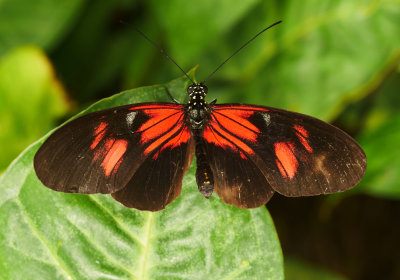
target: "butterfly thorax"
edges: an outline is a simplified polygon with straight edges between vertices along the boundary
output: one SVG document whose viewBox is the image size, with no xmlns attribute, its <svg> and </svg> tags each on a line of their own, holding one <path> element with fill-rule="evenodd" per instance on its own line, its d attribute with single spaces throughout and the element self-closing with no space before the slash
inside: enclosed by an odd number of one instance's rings
<svg viewBox="0 0 400 280">
<path fill-rule="evenodd" d="M 194 84 L 188 87 L 187 92 L 189 95 L 189 101 L 186 107 L 187 112 L 188 120 L 192 129 L 202 129 L 204 126 L 204 122 L 206 118 L 209 107 L 208 103 L 206 102 L 205 97 L 208 91 L 207 87 L 201 83 L 199 84 Z"/>
</svg>

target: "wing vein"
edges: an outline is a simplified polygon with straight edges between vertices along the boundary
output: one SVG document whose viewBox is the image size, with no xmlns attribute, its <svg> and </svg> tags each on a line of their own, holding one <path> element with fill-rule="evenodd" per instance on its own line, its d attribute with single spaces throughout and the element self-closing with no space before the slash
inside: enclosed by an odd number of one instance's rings
<svg viewBox="0 0 400 280">
<path fill-rule="evenodd" d="M 141 132 L 143 132 L 156 126 L 168 119 L 177 114 L 181 112 L 176 112 L 172 114 L 171 114 L 155 123 L 145 129 L 140 131 Z M 183 114 L 182 114 L 178 121 L 182 118 Z"/>
<path fill-rule="evenodd" d="M 244 125 L 233 119 L 227 115 L 220 112 L 216 112 L 214 113 L 219 114 L 225 117 L 246 129 L 255 133 L 259 133 L 258 132 Z M 213 119 L 214 117 L 217 121 L 217 119 L 212 113 Z M 222 125 L 218 120 L 218 124 L 219 123 L 221 127 Z"/>
</svg>

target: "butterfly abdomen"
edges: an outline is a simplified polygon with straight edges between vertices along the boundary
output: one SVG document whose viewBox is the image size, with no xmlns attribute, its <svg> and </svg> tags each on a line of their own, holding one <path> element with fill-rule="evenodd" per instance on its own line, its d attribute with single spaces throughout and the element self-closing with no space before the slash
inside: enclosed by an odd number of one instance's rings
<svg viewBox="0 0 400 280">
<path fill-rule="evenodd" d="M 212 195 L 214 188 L 214 182 L 213 173 L 210 167 L 209 162 L 205 148 L 204 140 L 201 135 L 202 131 L 200 130 L 193 130 L 192 132 L 195 142 L 195 150 L 197 166 L 196 173 L 196 181 L 200 192 L 204 197 L 208 198 Z"/>
</svg>

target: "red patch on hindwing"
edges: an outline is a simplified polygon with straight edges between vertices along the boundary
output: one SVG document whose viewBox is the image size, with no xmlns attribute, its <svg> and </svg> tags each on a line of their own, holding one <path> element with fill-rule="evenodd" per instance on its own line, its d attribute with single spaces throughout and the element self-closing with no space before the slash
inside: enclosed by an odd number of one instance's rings
<svg viewBox="0 0 400 280">
<path fill-rule="evenodd" d="M 276 163 L 281 174 L 284 178 L 288 178 L 292 179 L 295 175 L 297 171 L 298 165 L 299 164 L 294 154 L 294 147 L 295 147 L 294 143 L 290 142 L 278 142 L 274 144 L 275 155 L 277 156 Z"/>
</svg>

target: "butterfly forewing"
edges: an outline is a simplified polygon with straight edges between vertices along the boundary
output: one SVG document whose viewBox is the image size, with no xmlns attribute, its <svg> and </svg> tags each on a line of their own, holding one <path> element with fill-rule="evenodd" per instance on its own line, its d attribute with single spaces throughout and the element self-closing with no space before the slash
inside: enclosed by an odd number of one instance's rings
<svg viewBox="0 0 400 280">
<path fill-rule="evenodd" d="M 54 190 L 65 192 L 88 193 L 113 193 L 124 188 L 150 155 L 155 158 L 155 154 L 183 145 L 187 148 L 190 137 L 175 139 L 171 139 L 171 131 L 178 127 L 183 127 L 183 110 L 181 105 L 166 103 L 142 103 L 144 104 L 128 105 L 91 113 L 69 122 L 50 136 L 35 155 L 34 166 L 37 175 L 44 185 Z M 160 138 L 169 140 L 165 144 Z"/>
<path fill-rule="evenodd" d="M 366 158 L 364 152 L 352 138 L 339 129 L 317 119 L 305 115 L 269 107 L 239 104 L 214 105 L 208 127 L 205 131 L 205 137 L 209 144 L 223 149 L 230 154 L 234 154 L 251 164 L 255 165 L 264 176 L 272 189 L 286 196 L 302 196 L 323 194 L 346 190 L 357 184 L 365 172 L 366 164 Z M 215 131 L 226 139 L 218 141 L 213 140 L 207 136 L 207 129 Z M 222 161 L 218 157 L 213 160 Z"/>
</svg>

